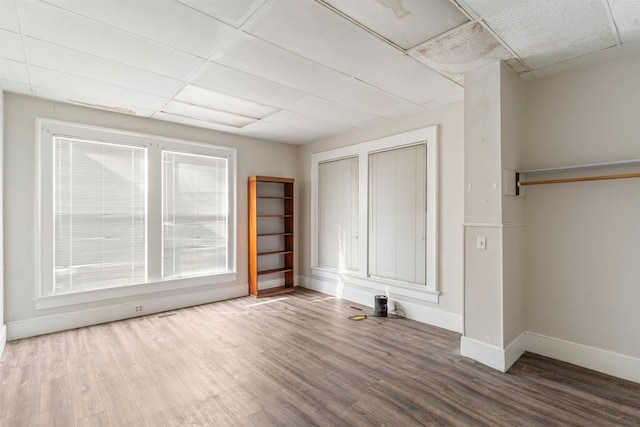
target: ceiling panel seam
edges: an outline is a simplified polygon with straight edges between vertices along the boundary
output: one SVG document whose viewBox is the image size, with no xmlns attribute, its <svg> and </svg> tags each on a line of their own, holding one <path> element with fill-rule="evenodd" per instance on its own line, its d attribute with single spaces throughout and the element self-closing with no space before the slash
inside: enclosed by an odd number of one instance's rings
<svg viewBox="0 0 640 427">
<path fill-rule="evenodd" d="M 193 81 L 204 72 L 207 67 L 209 63 L 217 63 L 211 60 L 218 50 L 229 40 L 236 34 L 242 30 L 238 27 L 233 33 L 223 41 L 219 42 L 216 46 L 213 47 L 207 58 L 204 58 L 204 62 L 194 69 L 187 77 L 183 79 L 183 83 L 171 97 L 167 101 L 162 107 L 161 109 L 153 114 L 152 117 L 157 113 L 161 113 L 165 110 L 168 105 L 187 85 L 192 84 Z M 236 68 L 228 67 L 231 68 L 235 70 Z"/>
<path fill-rule="evenodd" d="M 181 79 L 147 69 L 141 68 L 138 66 L 123 62 L 97 55 L 93 53 L 80 50 L 71 47 L 32 36 L 26 35 L 22 36 L 26 39 L 36 40 L 40 42 L 46 43 L 59 48 L 89 56 L 115 64 L 123 66 L 157 76 L 177 81 L 181 81 Z M 33 66 L 81 78 L 86 78 L 86 77 L 77 74 L 73 74 L 50 68 L 39 65 L 33 65 Z M 112 86 L 125 88 L 127 87 L 112 84 Z M 99 82 L 101 81 L 97 80 L 87 78 L 87 79 Z M 26 55 L 26 44 L 23 48 Z M 142 93 L 147 93 L 142 91 L 138 91 Z M 155 95 L 150 93 L 148 94 Z"/>
<path fill-rule="evenodd" d="M 532 70 L 526 62 L 496 33 L 489 25 L 484 19 L 477 21 L 497 40 L 503 45 L 507 51 L 523 65 L 527 72 Z"/>
<path fill-rule="evenodd" d="M 399 99 L 418 107 L 422 107 L 422 105 L 414 102 L 398 95 L 381 88 L 380 88 L 375 85 L 355 76 L 351 77 L 355 80 L 360 82 L 368 86 L 393 98 Z"/>
<path fill-rule="evenodd" d="M 264 7 L 267 2 L 266 0 L 263 0 L 259 7 L 256 8 L 241 24 L 238 28 L 238 29 L 242 29 L 249 21 L 251 21 L 254 16 L 255 15 Z"/>
<path fill-rule="evenodd" d="M 154 39 L 149 38 L 120 27 L 118 27 L 108 23 L 80 13 L 59 6 L 42 0 L 39 0 L 43 3 L 56 8 L 80 17 L 82 18 L 107 27 L 153 44 L 165 48 L 191 56 L 200 60 L 206 60 L 207 58 L 166 44 Z"/>
<path fill-rule="evenodd" d="M 243 29 L 238 29 L 243 33 L 255 38 L 272 46 L 278 49 L 286 52 L 304 60 L 304 61 L 308 61 L 322 68 L 338 73 L 343 76 L 351 79 L 353 76 L 326 64 L 319 62 L 315 59 L 304 56 L 294 51 L 290 50 Z M 278 82 L 266 78 L 234 67 L 229 65 L 218 62 L 212 59 L 208 59 L 207 62 L 213 63 L 233 69 L 240 72 L 246 73 L 265 80 L 302 92 L 308 95 L 316 95 L 314 94 L 302 89 L 297 88 Z M 221 43 L 215 50 L 223 48 Z M 213 57 L 215 52 L 210 56 Z"/>
<path fill-rule="evenodd" d="M 25 37 L 26 37 L 22 28 L 20 13 L 17 6 L 17 0 L 13 0 L 14 5 L 16 9 L 16 13 L 19 33 L 20 35 L 20 40 L 24 54 L 26 68 L 27 70 L 27 76 L 29 83 L 30 92 L 32 96 L 35 96 L 34 86 L 32 82 L 31 73 L 31 66 L 28 53 L 26 48 Z"/>
<path fill-rule="evenodd" d="M 406 53 L 406 50 L 381 35 L 358 21 L 342 12 L 333 6 L 327 3 L 323 0 L 314 0 L 319 4 L 323 6 L 334 13 L 350 22 L 384 42 L 403 53 Z"/>
<path fill-rule="evenodd" d="M 611 31 L 615 40 L 616 44 L 619 48 L 621 53 L 620 45 L 622 44 L 621 39 L 617 25 L 613 16 L 613 13 L 611 9 L 610 0 L 602 0 L 604 4 L 604 7 L 606 11 L 607 18 L 611 28 Z"/>
<path fill-rule="evenodd" d="M 481 16 L 471 7 L 463 0 L 450 0 L 460 11 L 468 17 L 470 21 L 475 21 L 481 19 Z"/>
</svg>

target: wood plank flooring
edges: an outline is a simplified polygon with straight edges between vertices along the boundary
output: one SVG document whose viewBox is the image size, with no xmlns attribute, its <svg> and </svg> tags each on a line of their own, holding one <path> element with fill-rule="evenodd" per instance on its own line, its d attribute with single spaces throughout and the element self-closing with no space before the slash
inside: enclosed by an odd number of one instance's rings
<svg viewBox="0 0 640 427">
<path fill-rule="evenodd" d="M 30 426 L 363 426 L 375 425 L 402 426 L 516 426 L 640 426 L 640 384 L 628 382 L 532 354 L 525 354 L 506 375 L 459 356 L 459 334 L 405 319 L 370 317 L 363 321 L 348 321 L 350 315 L 368 312 L 372 309 L 300 288 L 294 294 L 258 300 L 248 297 L 64 332 L 9 342 L 0 363 L 0 425 L 9 427 Z"/>
</svg>

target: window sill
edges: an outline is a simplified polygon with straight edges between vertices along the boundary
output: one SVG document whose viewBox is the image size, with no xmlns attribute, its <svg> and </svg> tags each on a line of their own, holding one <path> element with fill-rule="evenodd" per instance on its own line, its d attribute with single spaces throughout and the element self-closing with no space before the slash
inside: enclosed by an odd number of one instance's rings
<svg viewBox="0 0 640 427">
<path fill-rule="evenodd" d="M 357 286 L 386 295 L 399 296 L 425 302 L 438 304 L 440 292 L 426 286 L 406 284 L 384 279 L 362 276 L 350 271 L 343 271 L 321 267 L 311 267 L 312 275 L 326 279 L 333 280 L 344 284 Z"/>
<path fill-rule="evenodd" d="M 103 289 L 95 289 L 70 293 L 38 297 L 34 299 L 36 310 L 44 310 L 52 308 L 69 306 L 94 302 L 142 295 L 175 290 L 193 288 L 208 285 L 216 285 L 225 283 L 236 282 L 237 276 L 237 272 L 231 272 L 215 275 L 164 280 Z"/>
</svg>

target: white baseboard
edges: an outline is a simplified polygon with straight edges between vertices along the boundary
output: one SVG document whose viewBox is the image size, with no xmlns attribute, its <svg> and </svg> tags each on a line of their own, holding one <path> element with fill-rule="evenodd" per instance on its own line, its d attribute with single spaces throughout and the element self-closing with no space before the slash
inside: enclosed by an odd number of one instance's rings
<svg viewBox="0 0 640 427">
<path fill-rule="evenodd" d="M 468 357 L 492 368 L 505 372 L 505 354 L 504 349 L 463 336 L 461 339 L 460 352 L 461 356 Z"/>
<path fill-rule="evenodd" d="M 468 357 L 479 362 L 502 372 L 506 372 L 519 358 L 525 352 L 526 342 L 526 335 L 523 331 L 518 337 L 511 342 L 505 349 L 475 340 L 465 336 L 461 337 L 461 343 L 460 352 L 462 356 Z"/>
<path fill-rule="evenodd" d="M 389 304 L 389 310 L 394 306 L 402 309 L 404 315 L 408 318 L 435 326 L 461 333 L 463 329 L 463 325 L 462 316 L 457 314 L 435 309 L 429 306 L 425 302 L 405 297 L 396 296 L 398 297 L 390 297 Z M 329 295 L 335 296 L 350 301 L 365 305 L 372 308 L 374 304 L 374 296 L 381 292 L 354 284 L 343 282 L 339 284 L 333 281 L 315 277 L 297 276 L 297 282 L 299 286 Z"/>
<path fill-rule="evenodd" d="M 590 369 L 623 379 L 640 383 L 640 358 L 633 357 L 601 349 L 530 332 L 527 332 L 526 346 L 526 350 L 530 352 Z"/>
<path fill-rule="evenodd" d="M 248 295 L 248 285 L 219 286 L 206 290 L 175 295 L 144 299 L 120 304 L 91 309 L 75 311 L 23 320 L 8 322 L 6 326 L 6 336 L 7 340 L 13 340 L 65 330 L 146 315 L 218 301 L 240 297 Z M 133 314 L 133 307 L 137 305 L 143 305 L 145 311 L 139 314 Z"/>
<path fill-rule="evenodd" d="M 3 352 L 6 345 L 7 337 L 7 329 L 5 324 L 2 324 L 2 326 L 0 330 L 0 359 L 2 356 Z"/>
<path fill-rule="evenodd" d="M 589 346 L 529 332 L 523 332 L 504 349 L 463 336 L 461 340 L 460 352 L 462 356 L 468 357 L 502 372 L 506 372 L 518 359 L 525 351 L 548 357 L 596 371 L 627 380 L 640 383 L 640 358 L 633 357 Z"/>
<path fill-rule="evenodd" d="M 525 353 L 526 349 L 527 341 L 527 337 L 526 332 L 522 331 L 510 344 L 508 344 L 504 351 L 505 355 L 504 358 L 505 362 L 505 366 L 504 373 Z"/>
</svg>

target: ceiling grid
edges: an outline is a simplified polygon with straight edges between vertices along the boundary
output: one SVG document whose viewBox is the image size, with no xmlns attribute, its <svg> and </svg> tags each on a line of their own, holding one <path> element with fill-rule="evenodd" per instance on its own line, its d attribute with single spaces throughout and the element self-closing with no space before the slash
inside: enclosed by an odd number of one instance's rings
<svg viewBox="0 0 640 427">
<path fill-rule="evenodd" d="M 640 0 L 295 0 L 45 0 L 0 0 L 0 80 L 3 90 L 129 114 L 299 145 L 464 99 L 464 73 L 492 62 L 503 61 L 526 80 L 640 49 Z"/>
</svg>

